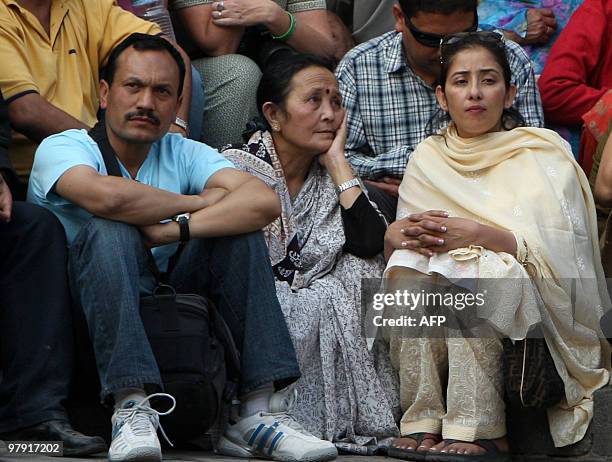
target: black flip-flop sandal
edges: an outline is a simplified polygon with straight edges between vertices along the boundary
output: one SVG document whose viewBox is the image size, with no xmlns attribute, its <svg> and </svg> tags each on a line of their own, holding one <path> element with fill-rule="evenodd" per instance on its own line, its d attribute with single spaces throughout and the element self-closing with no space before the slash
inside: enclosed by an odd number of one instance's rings
<svg viewBox="0 0 612 462">
<path fill-rule="evenodd" d="M 476 440 L 472 442 L 452 439 L 446 439 L 444 448 L 455 443 L 465 443 L 474 444 L 479 446 L 486 450 L 486 452 L 482 454 L 465 454 L 433 452 L 428 452 L 427 462 L 432 462 L 511 462 L 511 457 L 509 453 L 500 451 L 495 443 L 490 440 L 484 439 Z"/>
<path fill-rule="evenodd" d="M 427 432 L 420 432 L 406 435 L 399 438 L 412 438 L 417 444 L 416 449 L 412 450 L 397 447 L 390 445 L 387 450 L 387 455 L 390 457 L 416 462 L 425 461 L 428 451 L 419 451 L 417 450 L 424 440 L 430 439 L 434 441 L 438 444 L 441 440 L 437 440 L 431 436 L 435 435 Z"/>
</svg>

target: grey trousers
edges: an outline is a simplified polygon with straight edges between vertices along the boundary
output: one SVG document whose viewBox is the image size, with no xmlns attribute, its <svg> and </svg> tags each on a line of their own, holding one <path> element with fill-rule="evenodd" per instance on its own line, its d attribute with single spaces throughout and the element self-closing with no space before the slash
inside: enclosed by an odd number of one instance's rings
<svg viewBox="0 0 612 462">
<path fill-rule="evenodd" d="M 346 22 L 351 24 L 352 33 L 356 43 L 359 44 L 390 31 L 394 29 L 395 20 L 392 11 L 392 6 L 397 0 L 327 0 L 327 8 L 337 14 Z M 347 18 L 347 13 L 350 18 Z"/>
<path fill-rule="evenodd" d="M 230 143 L 242 142 L 242 133 L 245 129 L 246 124 L 257 114 L 256 99 L 256 92 L 261 76 L 261 72 L 257 64 L 246 56 L 235 54 L 216 57 L 202 58 L 192 62 L 193 66 L 197 69 L 201 76 L 205 99 L 203 115 L 203 124 L 201 140 L 212 147 L 217 148 Z"/>
</svg>

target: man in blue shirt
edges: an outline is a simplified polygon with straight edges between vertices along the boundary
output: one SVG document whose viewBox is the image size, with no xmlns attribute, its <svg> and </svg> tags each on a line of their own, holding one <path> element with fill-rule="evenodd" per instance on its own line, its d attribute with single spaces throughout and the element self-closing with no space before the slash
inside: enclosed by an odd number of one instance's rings
<svg viewBox="0 0 612 462">
<path fill-rule="evenodd" d="M 200 292 L 211 297 L 228 324 L 241 351 L 241 419 L 228 427 L 219 449 L 229 455 L 249 457 L 267 456 L 279 460 L 328 460 L 337 456 L 335 446 L 294 429 L 288 417 L 279 418 L 269 403 L 275 388 L 284 387 L 299 378 L 299 367 L 278 301 L 266 245 L 259 230 L 281 214 L 277 195 L 257 178 L 234 169 L 231 163 L 207 146 L 167 132 L 181 103 L 181 84 L 185 69 L 180 56 L 168 42 L 157 37 L 132 34 L 111 53 L 105 78 L 100 85 L 101 108 L 105 109 L 104 125 L 96 129 L 115 154 L 123 177 L 108 176 L 100 148 L 85 130 L 69 130 L 45 139 L 36 153 L 28 194 L 29 200 L 51 209 L 64 225 L 69 245 L 69 275 L 74 295 L 85 312 L 93 344 L 104 400 L 114 400 L 113 435 L 108 460 L 162 460 L 156 431 L 159 425 L 157 412 L 149 407 L 144 385 L 161 385 L 160 374 L 139 316 L 139 296 L 151 286 L 151 273 L 147 270 L 145 245 L 152 247 L 159 270 L 167 272 L 170 283 L 180 290 Z M 186 244 L 179 255 L 175 255 L 178 241 Z"/>
</svg>

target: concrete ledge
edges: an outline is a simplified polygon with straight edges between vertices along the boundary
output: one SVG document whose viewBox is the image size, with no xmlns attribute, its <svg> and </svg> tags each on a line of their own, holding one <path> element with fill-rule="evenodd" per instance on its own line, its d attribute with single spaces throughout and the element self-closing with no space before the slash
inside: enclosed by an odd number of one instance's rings
<svg viewBox="0 0 612 462">
<path fill-rule="evenodd" d="M 612 462 L 612 387 L 609 386 L 594 393 L 594 417 L 584 439 L 575 445 L 562 448 L 555 448 L 550 435 L 546 412 L 517 408 L 507 408 L 508 428 L 508 435 L 514 462 Z M 74 427 L 86 434 L 103 436 L 109 441 L 110 435 L 110 411 L 95 403 L 95 400 L 88 400 L 89 404 L 73 403 L 69 406 L 70 417 Z M 171 460 L 222 460 L 224 459 L 211 453 L 189 452 L 190 456 L 197 454 L 196 458 L 182 459 L 184 451 L 173 456 L 171 451 L 164 459 Z M 351 462 L 358 459 L 364 460 L 363 457 L 343 456 L 340 460 L 344 462 Z M 202 444 L 203 448 L 210 448 L 210 445 Z M 374 457 L 380 461 L 384 457 Z M 392 462 L 397 459 L 387 459 Z"/>
</svg>

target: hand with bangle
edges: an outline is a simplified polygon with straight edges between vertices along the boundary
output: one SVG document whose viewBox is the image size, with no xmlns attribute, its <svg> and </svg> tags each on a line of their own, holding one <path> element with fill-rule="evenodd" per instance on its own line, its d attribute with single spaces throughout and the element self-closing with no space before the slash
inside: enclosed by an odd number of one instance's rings
<svg viewBox="0 0 612 462">
<path fill-rule="evenodd" d="M 270 32 L 275 40 L 282 41 L 288 41 L 294 32 L 296 27 L 296 21 L 294 16 L 280 7 L 279 5 L 272 0 L 220 0 L 212 4 L 212 13 L 213 23 L 218 26 L 233 27 L 246 27 L 260 24 L 266 27 Z"/>
</svg>

